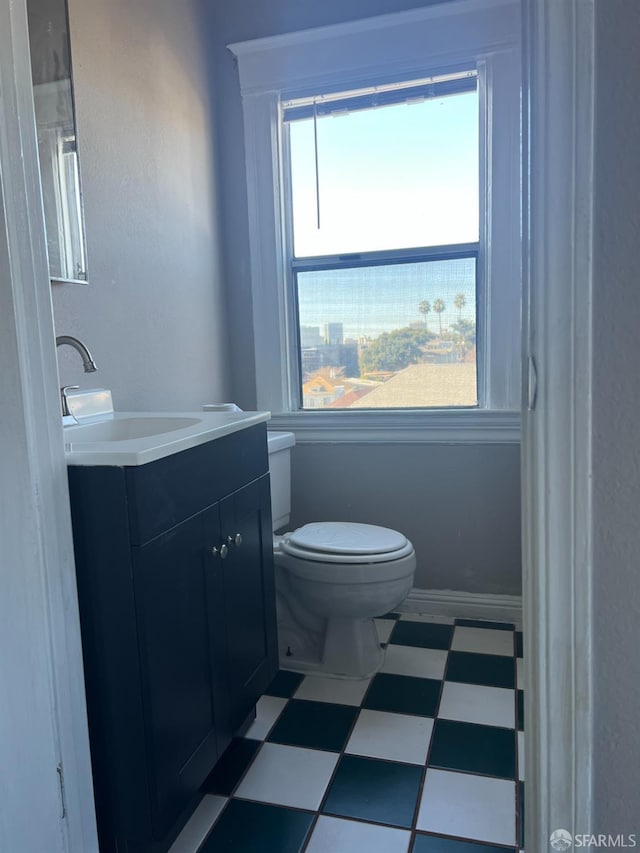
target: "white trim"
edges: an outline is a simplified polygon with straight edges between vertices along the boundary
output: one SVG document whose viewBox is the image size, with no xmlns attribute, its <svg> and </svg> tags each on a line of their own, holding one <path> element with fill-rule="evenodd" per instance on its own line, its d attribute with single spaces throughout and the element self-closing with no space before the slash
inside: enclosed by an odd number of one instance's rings
<svg viewBox="0 0 640 853">
<path fill-rule="evenodd" d="M 10 774 L 12 784 L 3 786 L 0 846 L 3 850 L 46 850 L 55 853 L 91 853 L 98 850 L 95 824 L 68 494 L 59 402 L 53 322 L 38 164 L 25 0 L 0 4 L 0 203 L 0 378 L 4 411 L 0 423 L 3 504 L 0 614 L 0 666 L 3 678 L 3 709 L 0 719 L 0 747 L 5 775 Z"/>
<path fill-rule="evenodd" d="M 484 161 L 481 165 L 487 196 L 484 206 L 484 231 L 482 267 L 481 273 L 484 299 L 484 329 L 480 330 L 484 346 L 484 404 L 493 409 L 507 409 L 518 405 L 520 400 L 521 314 L 521 162 L 521 132 L 519 118 L 521 110 L 521 50 L 499 52 L 482 61 L 483 96 L 486 100 Z"/>
<path fill-rule="evenodd" d="M 381 412 L 377 411 L 342 412 L 332 411 L 300 412 L 272 415 L 270 429 L 294 432 L 297 444 L 338 443 L 388 443 L 487 444 L 517 444 L 520 440 L 520 412 L 471 410 Z"/>
<path fill-rule="evenodd" d="M 343 91 L 374 85 L 380 80 L 380 68 L 384 65 L 387 81 L 417 79 L 428 75 L 430 71 L 458 65 L 472 56 L 507 49 L 519 41 L 519 4 L 510 0 L 456 0 L 404 12 L 394 13 L 351 22 L 228 45 L 229 50 L 239 59 L 240 83 L 243 96 L 268 92 L 278 92 L 289 98 L 313 95 L 338 89 Z M 465 16 L 464 26 L 460 26 L 460 16 Z"/>
<path fill-rule="evenodd" d="M 532 665 L 527 667 L 525 680 L 527 781 L 526 848 L 532 850 L 546 850 L 550 832 L 561 827 L 574 834 L 592 831 L 592 755 L 593 751 L 591 490 L 592 274 L 591 268 L 593 183 L 594 0 L 528 0 L 527 35 L 530 128 L 524 215 L 529 241 L 525 246 L 525 314 L 524 365 L 532 359 L 537 369 L 537 404 L 523 415 L 523 505 L 524 639 Z"/>
<path fill-rule="evenodd" d="M 453 618 L 463 618 L 515 623 L 518 628 L 522 622 L 522 600 L 521 596 L 482 594 L 451 590 L 429 590 L 413 588 L 401 606 L 397 608 L 397 612 L 422 613 Z"/>
<path fill-rule="evenodd" d="M 280 214 L 282 192 L 280 173 L 279 97 L 272 92 L 243 98 L 243 108 L 245 135 L 247 188 L 249 219 L 251 281 L 253 305 L 253 337 L 259 408 L 266 410 L 290 406 L 287 372 L 281 368 L 288 363 L 287 338 L 287 306 L 285 302 L 285 289 L 279 283 L 285 280 L 283 225 Z"/>
<path fill-rule="evenodd" d="M 396 13 L 390 13 L 369 18 L 335 24 L 289 33 L 280 34 L 228 45 L 229 49 L 238 57 L 273 49 L 278 50 L 289 47 L 296 47 L 302 43 L 311 43 L 344 36 L 354 36 L 359 39 L 364 31 L 386 31 L 391 27 L 401 25 L 411 25 L 444 17 L 450 18 L 454 15 L 461 14 L 467 15 L 471 12 L 503 7 L 512 5 L 510 0 L 456 0 L 458 1 L 437 4 Z"/>
<path fill-rule="evenodd" d="M 231 45 L 238 62 L 243 99 L 257 398 L 257 408 L 281 412 L 293 409 L 294 388 L 288 379 L 296 373 L 295 346 L 288 340 L 291 310 L 286 257 L 287 224 L 282 163 L 283 142 L 279 118 L 281 99 L 356 89 L 384 80 L 388 82 L 409 81 L 477 62 L 483 79 L 482 96 L 486 101 L 487 134 L 492 136 L 491 144 L 482 143 L 481 173 L 491 187 L 482 204 L 483 246 L 478 266 L 480 297 L 491 302 L 491 310 L 485 310 L 478 333 L 483 359 L 478 367 L 482 407 L 490 411 L 512 409 L 519 405 L 520 313 L 520 227 L 519 204 L 520 182 L 520 4 L 515 0 L 463 0 L 357 22 Z"/>
</svg>

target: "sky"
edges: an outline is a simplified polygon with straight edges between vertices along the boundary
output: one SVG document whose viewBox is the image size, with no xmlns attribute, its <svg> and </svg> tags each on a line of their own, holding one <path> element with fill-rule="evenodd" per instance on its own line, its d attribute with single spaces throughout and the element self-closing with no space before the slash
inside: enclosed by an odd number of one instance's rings
<svg viewBox="0 0 640 853">
<path fill-rule="evenodd" d="M 476 91 L 415 103 L 401 104 L 317 118 L 320 194 L 320 229 L 317 228 L 313 119 L 293 121 L 290 126 L 292 184 L 294 219 L 294 252 L 297 257 L 477 241 L 479 229 L 478 170 L 478 97 Z"/>
</svg>

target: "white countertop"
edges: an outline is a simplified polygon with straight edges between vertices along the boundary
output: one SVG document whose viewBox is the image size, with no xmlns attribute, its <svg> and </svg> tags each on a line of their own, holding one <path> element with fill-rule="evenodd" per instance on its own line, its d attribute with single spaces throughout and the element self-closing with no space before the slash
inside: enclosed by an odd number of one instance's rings
<svg viewBox="0 0 640 853">
<path fill-rule="evenodd" d="M 142 465 L 219 438 L 268 420 L 270 412 L 117 412 L 107 418 L 94 419 L 89 423 L 63 427 L 66 464 L 89 466 L 103 465 L 120 467 Z M 129 432 L 138 433 L 138 437 L 129 437 Z M 179 425 L 182 420 L 186 426 Z"/>
</svg>

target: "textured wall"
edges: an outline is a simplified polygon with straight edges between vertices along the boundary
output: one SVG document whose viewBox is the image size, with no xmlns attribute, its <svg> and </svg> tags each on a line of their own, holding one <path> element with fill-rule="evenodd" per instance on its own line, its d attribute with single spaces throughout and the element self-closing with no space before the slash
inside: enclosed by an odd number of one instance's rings
<svg viewBox="0 0 640 853">
<path fill-rule="evenodd" d="M 638 365 L 640 358 L 640 288 L 638 284 L 640 261 L 640 100 L 637 87 L 640 80 L 640 4 L 634 0 L 597 0 L 596 64 L 596 163 L 594 273 L 594 520 L 595 775 L 593 832 L 640 832 L 640 740 L 636 729 L 640 702 L 640 657 L 638 650 L 640 623 L 640 527 L 638 520 L 640 501 L 640 455 L 638 449 L 640 413 L 640 390 L 638 386 Z"/>
<path fill-rule="evenodd" d="M 295 448 L 293 459 L 294 523 L 323 519 L 369 521 L 399 528 L 411 538 L 418 552 L 419 566 L 416 584 L 421 587 L 510 594 L 520 593 L 520 488 L 518 448 L 513 446 L 475 447 L 420 445 L 312 445 Z M 231 55 L 225 46 L 229 43 L 430 5 L 412 0 L 331 0 L 320 3 L 302 3 L 297 0 L 233 0 L 207 0 L 217 95 L 222 205 L 225 213 L 222 226 L 226 277 L 229 293 L 232 369 L 234 399 L 246 409 L 255 406 L 255 372 L 250 340 L 252 317 L 242 111 L 237 72 Z"/>
<path fill-rule="evenodd" d="M 402 531 L 414 543 L 417 559 L 415 586 L 424 589 L 452 589 L 480 593 L 520 595 L 520 462 L 518 446 L 405 445 L 350 445 L 296 446 L 293 451 L 292 526 L 318 520 L 345 520 L 378 524 Z"/>
<path fill-rule="evenodd" d="M 76 334 L 89 346 L 100 368 L 96 376 L 84 376 L 75 353 L 65 347 L 59 351 L 61 382 L 111 388 L 118 409 L 193 409 L 208 400 L 226 398 L 228 366 L 224 292 L 220 268 L 215 176 L 213 171 L 211 91 L 215 81 L 206 66 L 206 47 L 197 0 L 70 0 L 70 23 L 78 129 L 85 204 L 90 284 L 86 286 L 55 285 L 53 299 L 57 334 Z"/>
</svg>

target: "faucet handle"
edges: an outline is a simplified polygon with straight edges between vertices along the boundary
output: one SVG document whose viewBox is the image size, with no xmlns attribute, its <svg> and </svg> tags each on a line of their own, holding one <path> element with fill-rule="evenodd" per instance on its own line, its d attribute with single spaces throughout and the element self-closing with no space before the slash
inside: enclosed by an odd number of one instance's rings
<svg viewBox="0 0 640 853">
<path fill-rule="evenodd" d="M 61 396 L 62 414 L 63 416 L 67 416 L 71 415 L 68 406 L 67 391 L 80 389 L 78 385 L 67 385 L 61 387 L 60 392 Z"/>
</svg>

